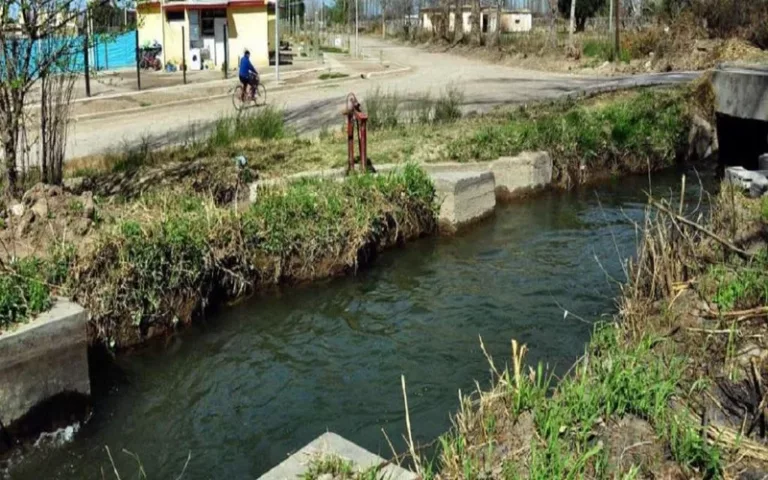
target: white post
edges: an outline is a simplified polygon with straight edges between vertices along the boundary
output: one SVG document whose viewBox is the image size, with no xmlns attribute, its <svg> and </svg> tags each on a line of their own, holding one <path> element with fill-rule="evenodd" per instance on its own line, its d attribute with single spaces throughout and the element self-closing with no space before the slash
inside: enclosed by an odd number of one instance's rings
<svg viewBox="0 0 768 480">
<path fill-rule="evenodd" d="M 359 25 L 358 4 L 358 0 L 355 0 L 355 57 L 359 57 Z"/>
<path fill-rule="evenodd" d="M 279 0 L 275 0 L 275 56 L 275 70 L 276 82 L 280 82 L 279 71 L 279 47 L 280 49 L 279 40 Z"/>
<path fill-rule="evenodd" d="M 574 43 L 575 21 L 575 14 L 576 0 L 571 0 L 570 13 L 569 39 L 569 44 L 571 49 L 575 48 L 574 47 Z"/>
<path fill-rule="evenodd" d="M 614 14 L 614 3 L 613 1 L 609 1 L 610 6 L 609 13 L 609 32 L 613 32 Z"/>
</svg>

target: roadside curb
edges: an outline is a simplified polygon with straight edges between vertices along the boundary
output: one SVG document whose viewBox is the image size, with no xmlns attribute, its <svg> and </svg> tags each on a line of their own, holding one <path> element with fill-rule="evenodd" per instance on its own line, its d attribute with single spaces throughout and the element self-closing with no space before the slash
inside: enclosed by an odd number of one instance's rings
<svg viewBox="0 0 768 480">
<path fill-rule="evenodd" d="M 77 122 L 124 115 L 153 111 L 158 109 L 196 102 L 215 100 L 231 96 L 231 91 L 227 93 L 197 97 L 148 106 L 146 107 L 140 107 L 81 115 L 72 117 L 72 121 Z M 372 72 L 368 74 L 354 75 L 344 78 L 336 79 L 336 83 L 343 83 L 361 79 L 366 79 L 376 76 L 381 76 L 392 75 L 406 72 L 413 69 L 410 67 L 403 67 L 395 69 L 391 69 L 379 72 Z M 274 87 L 268 92 L 279 92 L 291 90 L 299 90 L 329 83 L 324 80 L 318 80 L 293 86 L 289 85 L 279 86 Z"/>
</svg>

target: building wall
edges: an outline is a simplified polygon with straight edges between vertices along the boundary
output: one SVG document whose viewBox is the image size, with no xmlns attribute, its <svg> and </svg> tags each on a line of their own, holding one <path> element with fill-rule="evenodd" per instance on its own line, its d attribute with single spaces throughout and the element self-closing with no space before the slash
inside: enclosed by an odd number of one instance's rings
<svg viewBox="0 0 768 480">
<path fill-rule="evenodd" d="M 140 5 L 138 12 L 138 21 L 139 43 L 142 46 L 147 43 L 152 43 L 155 41 L 162 44 L 162 19 L 159 5 Z"/>
<path fill-rule="evenodd" d="M 187 11 L 184 11 L 184 21 L 176 21 L 168 22 L 166 14 L 163 16 L 164 30 L 164 40 L 162 41 L 164 61 L 164 65 L 169 62 L 173 62 L 177 66 L 181 65 L 183 57 L 182 54 L 182 48 L 184 48 L 184 55 L 188 62 L 190 57 L 189 50 L 189 28 Z M 182 25 L 185 30 L 186 41 L 182 43 Z"/>
<path fill-rule="evenodd" d="M 228 8 L 227 15 L 229 30 L 229 60 L 232 65 L 237 65 L 237 60 L 242 56 L 245 49 L 250 50 L 252 63 L 258 67 L 264 67 L 269 65 L 269 25 L 266 5 L 262 7 L 248 7 Z"/>
<path fill-rule="evenodd" d="M 529 32 L 532 28 L 532 15 L 529 13 L 506 12 L 502 14 L 502 32 Z"/>
</svg>

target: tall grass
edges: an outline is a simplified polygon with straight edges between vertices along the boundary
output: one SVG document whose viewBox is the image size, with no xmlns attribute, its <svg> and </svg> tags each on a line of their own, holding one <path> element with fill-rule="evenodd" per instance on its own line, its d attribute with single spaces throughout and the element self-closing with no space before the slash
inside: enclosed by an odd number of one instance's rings
<svg viewBox="0 0 768 480">
<path fill-rule="evenodd" d="M 405 98 L 391 92 L 384 92 L 378 87 L 366 95 L 364 106 L 369 118 L 368 122 L 371 129 L 390 129 L 405 124 L 451 123 L 462 118 L 461 106 L 464 100 L 464 93 L 457 87 L 449 85 L 435 100 L 428 93 L 412 99 Z"/>
<path fill-rule="evenodd" d="M 687 137 L 690 119 L 684 95 L 678 92 L 648 90 L 596 106 L 582 106 L 572 102 L 566 102 L 557 107 L 522 108 L 509 114 L 506 122 L 486 125 L 471 135 L 455 140 L 448 145 L 449 156 L 457 161 L 476 160 L 489 160 L 530 150 L 545 150 L 551 153 L 555 161 L 557 180 L 580 183 L 580 176 L 594 170 L 608 172 L 657 170 L 662 167 L 672 165 Z"/>
<path fill-rule="evenodd" d="M 92 253 L 80 261 L 76 269 L 77 283 L 72 286 L 75 299 L 90 310 L 98 340 L 120 347 L 139 342 L 150 330 L 170 330 L 176 323 L 190 321 L 194 313 L 218 298 L 234 297 L 259 286 L 283 282 L 302 281 L 342 273 L 368 261 L 378 249 L 433 230 L 435 225 L 434 190 L 428 175 L 418 168 L 409 165 L 401 171 L 389 175 L 353 177 L 344 182 L 305 180 L 277 189 L 260 192 L 258 200 L 242 213 L 219 207 L 205 197 L 162 195 L 146 196 L 112 227 L 105 230 Z"/>
</svg>

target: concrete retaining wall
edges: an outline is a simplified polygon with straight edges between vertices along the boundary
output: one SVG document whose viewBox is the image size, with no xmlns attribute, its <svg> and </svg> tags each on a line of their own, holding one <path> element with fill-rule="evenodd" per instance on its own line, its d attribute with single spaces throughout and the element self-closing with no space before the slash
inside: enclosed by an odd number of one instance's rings
<svg viewBox="0 0 768 480">
<path fill-rule="evenodd" d="M 494 174 L 489 171 L 473 171 L 465 172 L 459 171 L 457 172 L 443 172 L 431 174 L 436 189 L 437 199 L 440 205 L 439 219 L 441 230 L 446 233 L 451 233 L 464 226 L 482 219 L 492 214 L 496 205 Z"/>
<path fill-rule="evenodd" d="M 12 425 L 27 414 L 33 407 L 57 395 L 64 393 L 74 393 L 90 396 L 90 386 L 87 354 L 86 313 L 80 306 L 63 299 L 56 299 L 53 308 L 13 331 L 0 335 L 0 420 L 5 427 Z"/>
<path fill-rule="evenodd" d="M 506 200 L 549 185 L 552 181 L 553 163 L 548 152 L 525 152 L 513 157 L 504 157 L 492 162 L 454 162 L 428 163 L 420 165 L 434 180 L 441 205 L 439 220 L 443 231 L 448 233 L 485 217 L 493 212 L 497 199 Z M 326 170 L 309 171 L 275 179 L 261 180 L 250 185 L 250 202 L 255 201 L 262 190 L 278 187 L 303 178 L 320 178 L 340 180 L 345 179 L 346 167 Z M 402 164 L 383 164 L 375 167 L 378 173 L 383 174 L 402 168 Z"/>
</svg>

